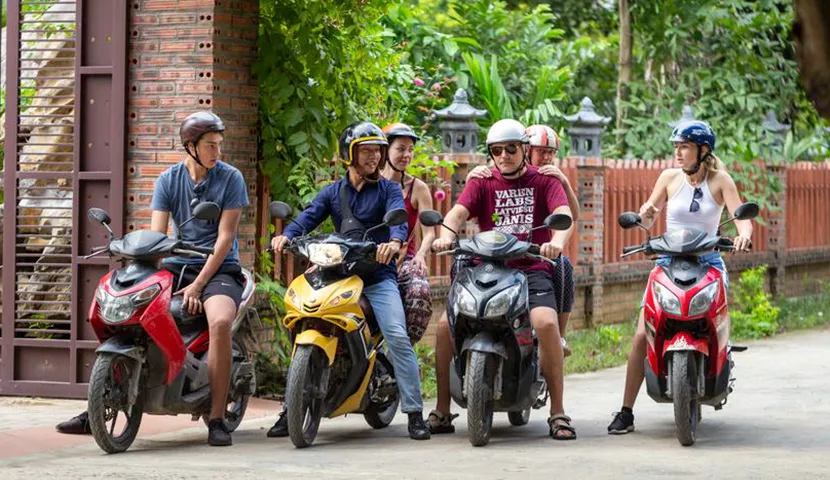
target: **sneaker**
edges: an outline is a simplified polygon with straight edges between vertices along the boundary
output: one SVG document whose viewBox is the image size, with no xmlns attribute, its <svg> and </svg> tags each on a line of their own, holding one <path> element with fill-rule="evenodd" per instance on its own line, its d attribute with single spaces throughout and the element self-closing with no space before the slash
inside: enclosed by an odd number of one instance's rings
<svg viewBox="0 0 830 480">
<path fill-rule="evenodd" d="M 88 413 L 85 411 L 79 415 L 57 425 L 56 429 L 59 433 L 70 434 L 91 434 L 91 431 L 89 423 Z"/>
<path fill-rule="evenodd" d="M 630 411 L 621 411 L 613 414 L 614 418 L 610 425 L 608 427 L 608 434 L 619 435 L 626 434 L 634 431 L 634 414 Z"/>
<path fill-rule="evenodd" d="M 232 445 L 232 438 L 224 422 L 224 419 L 218 418 L 209 421 L 208 428 L 209 429 L 208 442 L 211 446 L 228 446 Z"/>
<path fill-rule="evenodd" d="M 426 440 L 431 438 L 430 430 L 424 422 L 422 412 L 413 412 L 408 414 L 408 429 L 411 440 Z"/>
<path fill-rule="evenodd" d="M 266 434 L 268 438 L 280 438 L 289 436 L 288 425 L 287 413 L 284 409 L 279 415 L 278 419 L 272 427 L 268 430 L 267 434 Z"/>
<path fill-rule="evenodd" d="M 433 434 L 451 434 L 455 432 L 455 428 L 452 422 L 455 418 L 459 416 L 458 414 L 444 414 L 438 410 L 433 410 L 429 415 L 427 420 L 430 432 Z"/>
<path fill-rule="evenodd" d="M 560 337 L 561 339 L 561 343 L 564 355 L 564 357 L 569 357 L 572 353 L 572 349 L 568 346 L 566 341 L 564 337 Z"/>
</svg>

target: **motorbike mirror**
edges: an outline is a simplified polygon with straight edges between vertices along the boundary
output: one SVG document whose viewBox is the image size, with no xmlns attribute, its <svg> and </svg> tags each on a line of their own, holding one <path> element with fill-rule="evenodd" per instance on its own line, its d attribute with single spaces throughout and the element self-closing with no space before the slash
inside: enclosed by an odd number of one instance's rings
<svg viewBox="0 0 830 480">
<path fill-rule="evenodd" d="M 290 206 L 284 202 L 278 201 L 271 202 L 269 207 L 270 215 L 275 218 L 284 219 L 290 217 L 292 213 L 292 210 Z"/>
<path fill-rule="evenodd" d="M 396 209 L 390 211 L 385 214 L 384 219 L 384 223 L 388 225 L 393 226 L 401 225 L 407 222 L 408 218 L 408 215 L 405 209 Z"/>
<path fill-rule="evenodd" d="M 193 211 L 193 218 L 205 221 L 215 221 L 220 217 L 221 210 L 218 204 L 214 202 L 201 202 L 196 205 Z"/>
<path fill-rule="evenodd" d="M 545 219 L 544 224 L 548 229 L 555 230 L 559 231 L 566 230 L 571 227 L 572 223 L 572 219 L 569 215 L 561 214 L 551 214 Z"/>
<path fill-rule="evenodd" d="M 106 211 L 100 208 L 95 207 L 88 209 L 88 217 L 91 221 L 95 221 L 104 225 L 108 225 L 111 223 L 111 219 Z"/>
<path fill-rule="evenodd" d="M 760 208 L 758 204 L 754 202 L 748 202 L 739 206 L 735 213 L 735 219 L 742 220 L 748 220 L 756 217 L 759 213 Z"/>
<path fill-rule="evenodd" d="M 618 220 L 618 224 L 624 229 L 629 229 L 637 226 L 642 224 L 642 218 L 638 214 L 631 212 L 624 212 L 619 216 Z"/>
<path fill-rule="evenodd" d="M 443 221 L 443 216 L 438 212 L 434 210 L 424 210 L 419 216 L 420 223 L 425 226 L 430 227 L 441 225 Z"/>
</svg>

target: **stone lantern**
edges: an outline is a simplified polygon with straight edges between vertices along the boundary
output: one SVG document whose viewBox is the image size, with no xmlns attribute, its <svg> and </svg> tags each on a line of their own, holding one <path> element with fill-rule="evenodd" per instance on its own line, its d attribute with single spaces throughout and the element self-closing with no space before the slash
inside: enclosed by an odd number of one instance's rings
<svg viewBox="0 0 830 480">
<path fill-rule="evenodd" d="M 683 122 L 689 121 L 696 120 L 694 113 L 694 111 L 692 107 L 688 105 L 684 105 L 682 108 L 681 117 L 677 121 L 671 122 L 668 125 L 673 128 L 679 124 Z"/>
<path fill-rule="evenodd" d="M 600 157 L 601 153 L 601 135 L 604 129 L 603 127 L 610 122 L 611 118 L 598 115 L 595 111 L 594 103 L 586 96 L 581 102 L 581 110 L 574 115 L 566 116 L 564 118 L 572 124 L 568 130 L 568 134 L 571 140 L 571 155 L 587 157 Z"/>
<path fill-rule="evenodd" d="M 474 108 L 469 104 L 467 92 L 460 87 L 454 96 L 452 104 L 446 108 L 434 111 L 432 117 L 440 121 L 438 126 L 442 139 L 442 153 L 448 153 L 473 154 L 477 151 L 479 127 L 475 120 L 487 116 L 487 111 Z"/>
</svg>

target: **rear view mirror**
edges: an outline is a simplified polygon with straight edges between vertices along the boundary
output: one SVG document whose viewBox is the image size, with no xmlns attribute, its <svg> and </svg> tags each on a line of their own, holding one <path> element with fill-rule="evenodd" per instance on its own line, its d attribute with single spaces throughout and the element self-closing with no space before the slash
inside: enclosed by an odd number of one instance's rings
<svg viewBox="0 0 830 480">
<path fill-rule="evenodd" d="M 424 210 L 419 216 L 419 220 L 421 224 L 428 227 L 432 227 L 437 226 L 442 224 L 443 220 L 443 216 L 438 212 L 434 210 Z"/>
<path fill-rule="evenodd" d="M 101 208 L 93 207 L 88 210 L 88 218 L 92 221 L 100 223 L 104 225 L 108 225 L 112 222 L 107 212 Z"/>
<path fill-rule="evenodd" d="M 759 205 L 754 202 L 748 202 L 739 206 L 735 213 L 735 218 L 739 220 L 748 220 L 756 217 L 759 213 Z"/>
<path fill-rule="evenodd" d="M 205 221 L 215 221 L 220 217 L 221 210 L 218 204 L 214 202 L 201 202 L 196 205 L 193 211 L 193 218 Z"/>
<path fill-rule="evenodd" d="M 632 212 L 624 212 L 619 216 L 618 220 L 618 224 L 624 229 L 629 229 L 637 226 L 641 224 L 642 222 L 640 215 Z"/>
<path fill-rule="evenodd" d="M 384 217 L 384 223 L 388 225 L 393 226 L 401 225 L 407 222 L 408 218 L 408 215 L 405 209 L 396 209 L 386 213 Z"/>
<path fill-rule="evenodd" d="M 572 223 L 572 219 L 569 215 L 561 214 L 551 214 L 545 219 L 544 223 L 546 228 L 559 231 L 566 230 L 571 227 Z"/>
<path fill-rule="evenodd" d="M 284 219 L 290 217 L 292 213 L 291 207 L 287 204 L 283 202 L 279 201 L 274 201 L 270 203 L 269 208 L 270 215 L 275 218 Z"/>
</svg>

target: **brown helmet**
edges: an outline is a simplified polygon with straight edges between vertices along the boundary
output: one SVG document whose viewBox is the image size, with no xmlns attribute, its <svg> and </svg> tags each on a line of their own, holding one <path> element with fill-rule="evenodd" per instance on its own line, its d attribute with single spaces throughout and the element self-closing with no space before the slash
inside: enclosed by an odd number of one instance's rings
<svg viewBox="0 0 830 480">
<path fill-rule="evenodd" d="M 226 130 L 223 122 L 220 117 L 209 111 L 199 111 L 188 116 L 182 123 L 180 129 L 180 135 L 182 144 L 189 155 L 201 166 L 203 166 L 195 151 L 191 152 L 188 145 L 191 141 L 195 146 L 204 134 L 216 132 L 221 134 Z"/>
</svg>

